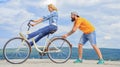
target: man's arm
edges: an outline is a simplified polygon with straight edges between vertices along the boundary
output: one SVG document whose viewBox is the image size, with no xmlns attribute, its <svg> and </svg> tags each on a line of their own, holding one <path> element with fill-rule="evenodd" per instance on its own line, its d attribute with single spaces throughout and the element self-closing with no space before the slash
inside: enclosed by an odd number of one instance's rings
<svg viewBox="0 0 120 67">
<path fill-rule="evenodd" d="M 75 21 L 77 22 L 74 22 L 74 25 L 71 31 L 68 33 L 62 36 L 64 38 L 68 37 L 69 36 L 75 32 L 79 27 L 81 23 L 79 21 Z"/>
<path fill-rule="evenodd" d="M 73 28 L 69 33 L 68 31 L 67 36 L 69 36 L 75 32 L 76 32 L 77 28 L 78 27 L 73 27 Z"/>
<path fill-rule="evenodd" d="M 76 26 L 74 25 L 71 31 L 61 37 L 65 38 L 69 36 L 75 32 L 76 32 L 76 31 L 78 27 L 79 26 Z"/>
</svg>

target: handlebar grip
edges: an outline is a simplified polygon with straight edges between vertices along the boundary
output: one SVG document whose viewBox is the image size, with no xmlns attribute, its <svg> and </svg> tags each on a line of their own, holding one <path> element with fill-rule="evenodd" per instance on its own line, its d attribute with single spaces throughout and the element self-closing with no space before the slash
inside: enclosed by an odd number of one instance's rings
<svg viewBox="0 0 120 67">
<path fill-rule="evenodd" d="M 29 20 L 28 24 L 26 25 L 31 26 L 30 23 L 31 22 L 35 21 L 33 20 Z"/>
<path fill-rule="evenodd" d="M 28 25 L 28 31 L 29 31 L 31 26 L 30 23 L 31 22 L 34 20 L 30 20 L 27 25 Z"/>
</svg>

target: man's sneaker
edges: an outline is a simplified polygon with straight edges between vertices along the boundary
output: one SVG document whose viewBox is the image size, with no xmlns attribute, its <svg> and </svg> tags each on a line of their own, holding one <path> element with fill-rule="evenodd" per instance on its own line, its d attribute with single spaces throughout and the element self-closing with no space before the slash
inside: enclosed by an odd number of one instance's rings
<svg viewBox="0 0 120 67">
<path fill-rule="evenodd" d="M 76 63 L 82 63 L 83 61 L 79 59 L 77 59 L 73 62 Z"/>
<path fill-rule="evenodd" d="M 102 59 L 100 59 L 97 64 L 104 64 L 104 60 Z"/>
<path fill-rule="evenodd" d="M 20 37 L 21 37 L 25 40 L 28 40 L 27 37 L 26 37 L 21 33 L 19 33 Z"/>
</svg>

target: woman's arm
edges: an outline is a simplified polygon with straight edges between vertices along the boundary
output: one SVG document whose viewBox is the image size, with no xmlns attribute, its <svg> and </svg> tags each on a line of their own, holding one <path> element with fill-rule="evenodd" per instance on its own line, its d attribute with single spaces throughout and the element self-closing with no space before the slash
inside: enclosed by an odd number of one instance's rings
<svg viewBox="0 0 120 67">
<path fill-rule="evenodd" d="M 43 18 L 39 18 L 41 19 L 31 21 L 35 23 L 30 25 L 34 26 L 42 22 L 43 20 Z"/>
<path fill-rule="evenodd" d="M 52 12 L 50 15 L 44 16 L 41 18 L 37 20 L 33 20 L 33 22 L 36 24 L 32 24 L 30 25 L 34 26 L 40 23 L 41 22 L 43 22 L 49 20 L 49 18 L 53 17 L 58 15 L 57 12 Z"/>
<path fill-rule="evenodd" d="M 45 21 L 53 17 L 58 16 L 58 13 L 55 11 L 49 14 L 50 15 L 43 16 L 43 21 Z"/>
</svg>

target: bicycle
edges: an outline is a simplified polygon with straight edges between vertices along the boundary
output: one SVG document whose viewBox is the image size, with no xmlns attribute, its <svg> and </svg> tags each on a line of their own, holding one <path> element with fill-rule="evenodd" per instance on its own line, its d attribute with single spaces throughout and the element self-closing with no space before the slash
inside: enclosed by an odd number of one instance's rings
<svg viewBox="0 0 120 67">
<path fill-rule="evenodd" d="M 51 33 L 48 35 L 47 34 L 46 43 L 45 41 L 45 46 L 39 46 L 35 43 L 34 38 L 32 38 L 32 42 L 33 42 L 35 48 L 40 54 L 41 55 L 47 54 L 50 60 L 54 62 L 55 63 L 64 63 L 68 61 L 70 59 L 72 51 L 72 46 L 69 42 L 69 41 L 61 37 L 54 37 L 50 39 L 49 36 Z M 31 47 L 28 41 L 28 40 L 25 39 L 22 33 L 23 32 L 18 33 L 20 34 L 20 37 L 15 37 L 7 41 L 5 45 L 4 46 L 3 51 L 3 55 L 6 60 L 10 63 L 15 64 L 20 64 L 24 62 L 29 58 L 31 51 L 32 48 Z M 27 25 L 28 27 L 27 31 L 28 33 L 31 27 L 30 23 L 32 22 L 30 20 Z"/>
</svg>

